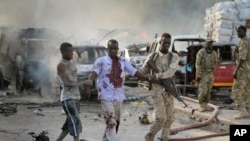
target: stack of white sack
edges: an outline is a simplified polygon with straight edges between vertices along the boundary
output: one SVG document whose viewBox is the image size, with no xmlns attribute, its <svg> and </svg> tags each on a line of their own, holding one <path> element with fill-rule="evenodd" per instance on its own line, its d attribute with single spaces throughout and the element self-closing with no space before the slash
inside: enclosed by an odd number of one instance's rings
<svg viewBox="0 0 250 141">
<path fill-rule="evenodd" d="M 238 35 L 237 37 L 236 27 L 240 25 L 246 25 L 246 21 L 250 19 L 250 0 L 236 0 L 234 1 L 230 1 L 220 2 L 216 3 L 213 7 L 207 9 L 206 12 L 205 23 L 204 27 L 208 37 L 211 37 L 214 41 L 218 42 L 222 42 L 231 43 L 237 44 L 239 40 Z M 247 35 L 250 36 L 250 29 L 247 30 Z"/>
</svg>

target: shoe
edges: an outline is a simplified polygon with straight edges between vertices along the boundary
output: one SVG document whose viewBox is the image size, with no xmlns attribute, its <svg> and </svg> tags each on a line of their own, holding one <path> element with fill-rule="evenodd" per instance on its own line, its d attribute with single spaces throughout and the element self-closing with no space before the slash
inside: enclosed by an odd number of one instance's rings
<svg viewBox="0 0 250 141">
<path fill-rule="evenodd" d="M 164 128 L 163 127 L 161 136 L 160 141 L 168 141 L 170 136 L 170 128 Z"/>
<path fill-rule="evenodd" d="M 155 135 L 151 133 L 147 133 L 145 136 L 145 141 L 154 141 L 154 139 Z"/>
<path fill-rule="evenodd" d="M 205 112 L 205 110 L 204 103 L 201 103 L 199 108 L 199 112 Z"/>
<path fill-rule="evenodd" d="M 204 103 L 204 107 L 205 111 L 212 111 L 214 109 L 212 108 L 207 106 L 208 104 L 209 103 Z"/>
</svg>

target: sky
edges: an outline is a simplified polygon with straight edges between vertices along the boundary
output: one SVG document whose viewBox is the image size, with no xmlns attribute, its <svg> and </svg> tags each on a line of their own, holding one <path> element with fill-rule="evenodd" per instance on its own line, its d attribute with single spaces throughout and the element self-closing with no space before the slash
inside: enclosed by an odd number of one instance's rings
<svg viewBox="0 0 250 141">
<path fill-rule="evenodd" d="M 161 34 L 164 32 L 168 32 L 173 35 L 184 34 L 204 34 L 204 25 L 205 10 L 213 6 L 216 2 L 223 1 L 221 0 L 0 0 L 0 26 L 11 26 L 23 28 L 29 27 L 48 28 L 55 29 L 65 37 L 74 38 L 75 43 L 79 44 L 87 41 L 91 42 L 104 41 L 110 38 L 114 38 L 118 36 L 125 36 L 123 31 L 130 31 L 131 35 L 138 39 L 138 40 L 143 39 L 142 41 L 153 40 L 156 33 Z M 126 42 L 130 42 L 127 39 Z"/>
</svg>

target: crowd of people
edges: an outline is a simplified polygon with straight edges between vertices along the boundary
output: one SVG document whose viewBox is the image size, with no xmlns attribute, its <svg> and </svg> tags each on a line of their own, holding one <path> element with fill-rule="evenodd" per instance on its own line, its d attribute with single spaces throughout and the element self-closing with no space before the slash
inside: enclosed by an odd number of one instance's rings
<svg viewBox="0 0 250 141">
<path fill-rule="evenodd" d="M 67 116 L 65 122 L 62 127 L 62 131 L 56 141 L 62 141 L 68 133 L 73 137 L 74 141 L 79 141 L 79 135 L 82 131 L 81 119 L 79 118 L 80 100 L 81 96 L 78 87 L 80 85 L 91 85 L 97 78 L 98 93 L 98 97 L 104 117 L 106 126 L 102 140 L 103 141 L 117 141 L 117 134 L 119 129 L 123 100 L 126 98 L 123 84 L 124 80 L 124 74 L 128 73 L 132 76 L 138 77 L 139 79 L 148 81 L 153 84 L 150 93 L 154 103 L 155 116 L 155 120 L 145 136 L 145 141 L 154 141 L 155 136 L 161 129 L 161 141 L 165 141 L 169 140 L 171 126 L 175 120 L 174 115 L 174 103 L 171 91 L 167 91 L 165 87 L 161 84 L 161 80 L 173 78 L 177 69 L 178 69 L 179 57 L 176 53 L 169 52 L 169 48 L 171 43 L 171 35 L 168 33 L 163 33 L 159 42 L 160 48 L 158 52 L 152 53 L 149 54 L 142 68 L 138 69 L 134 68 L 128 60 L 118 55 L 119 45 L 118 41 L 114 39 L 110 39 L 107 44 L 108 55 L 97 59 L 94 64 L 93 68 L 88 80 L 78 80 L 76 66 L 73 60 L 73 46 L 69 43 L 62 43 L 60 49 L 62 55 L 62 59 L 57 66 L 57 73 L 60 79 L 62 85 L 61 96 L 61 100 L 62 106 Z M 250 89 L 248 86 L 250 82 L 250 39 L 246 37 L 246 27 L 240 25 L 237 29 L 238 35 L 241 39 L 238 45 L 239 62 L 234 73 L 234 81 L 232 89 L 232 94 L 237 108 L 242 112 L 235 119 L 250 117 Z M 213 82 L 213 73 L 217 64 L 218 60 L 216 53 L 213 49 L 213 41 L 211 38 L 207 38 L 206 43 L 206 47 L 200 50 L 199 51 L 196 56 L 196 81 L 198 85 L 199 95 L 198 99 L 200 106 L 199 111 L 204 112 L 210 110 L 207 105 L 210 100 L 210 95 Z M 156 68 L 154 69 L 149 65 L 148 61 L 153 61 Z"/>
</svg>

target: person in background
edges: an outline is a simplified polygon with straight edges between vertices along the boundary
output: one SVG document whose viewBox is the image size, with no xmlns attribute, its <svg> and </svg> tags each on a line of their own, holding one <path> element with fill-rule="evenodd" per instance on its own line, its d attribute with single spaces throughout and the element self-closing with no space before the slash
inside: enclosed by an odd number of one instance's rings
<svg viewBox="0 0 250 141">
<path fill-rule="evenodd" d="M 196 70 L 196 80 L 198 83 L 198 91 L 199 95 L 198 96 L 198 100 L 200 105 L 199 110 L 201 112 L 209 111 L 212 110 L 211 108 L 206 105 L 209 103 L 211 96 L 211 92 L 214 80 L 214 76 L 213 73 L 217 64 L 218 60 L 218 57 L 216 51 L 213 50 L 213 40 L 210 38 L 209 37 L 206 41 L 206 45 L 204 48 L 200 49 L 196 55 L 196 60 L 195 64 Z"/>
<path fill-rule="evenodd" d="M 233 76 L 234 78 L 234 80 L 232 88 L 232 93 L 233 99 L 236 105 L 236 107 L 240 112 L 240 114 L 236 116 L 235 115 L 235 119 L 247 118 L 250 117 L 250 70 L 250 40 L 246 35 L 246 27 L 241 25 L 242 26 L 237 27 L 237 30 L 238 36 L 240 39 L 239 43 L 238 44 L 238 63 L 235 71 Z"/>
<path fill-rule="evenodd" d="M 153 100 L 155 112 L 155 121 L 151 127 L 149 131 L 145 136 L 145 140 L 148 141 L 154 141 L 155 135 L 162 129 L 161 137 L 161 141 L 166 141 L 169 139 L 171 126 L 175 119 L 174 116 L 174 105 L 173 96 L 169 93 L 171 92 L 166 92 L 165 87 L 158 83 L 153 83 L 154 79 L 156 81 L 158 80 L 172 78 L 175 74 L 175 73 L 178 68 L 179 58 L 177 54 L 172 52 L 169 52 L 169 47 L 171 43 L 171 35 L 168 33 L 163 33 L 160 40 L 160 51 L 149 54 L 143 66 L 139 71 L 145 74 L 149 74 L 150 81 L 151 79 L 152 81 L 152 88 L 151 93 L 150 93 Z M 155 66 L 158 70 L 158 72 L 154 71 L 151 75 L 150 73 L 153 67 L 149 65 L 148 61 L 153 61 L 155 65 Z"/>
<path fill-rule="evenodd" d="M 82 84 L 88 85 L 92 85 L 92 81 L 86 80 L 77 80 L 77 71 L 75 62 L 72 60 L 73 56 L 73 46 L 69 43 L 66 42 L 61 44 L 60 49 L 62 55 L 62 59 L 59 63 L 57 67 L 57 73 L 62 87 L 60 100 L 62 104 L 66 117 L 65 123 L 63 124 L 62 131 L 56 141 L 61 141 L 65 138 L 68 133 L 72 136 L 74 141 L 79 141 L 79 135 L 82 131 L 82 124 L 79 116 L 80 106 L 80 98 L 81 98 L 78 85 L 84 85 Z"/>
<path fill-rule="evenodd" d="M 114 39 L 110 39 L 107 44 L 108 54 L 107 56 L 101 57 L 96 60 L 93 67 L 93 70 L 89 78 L 89 79 L 93 81 L 97 78 L 98 96 L 100 102 L 104 117 L 106 125 L 106 127 L 102 141 L 117 141 L 117 133 L 119 128 L 121 112 L 122 103 L 125 98 L 124 84 L 124 80 L 125 72 L 129 73 L 132 76 L 137 77 L 140 79 L 147 80 L 148 78 L 147 76 L 142 74 L 135 69 L 128 60 L 121 56 L 117 56 L 119 48 L 118 41 Z"/>
</svg>

